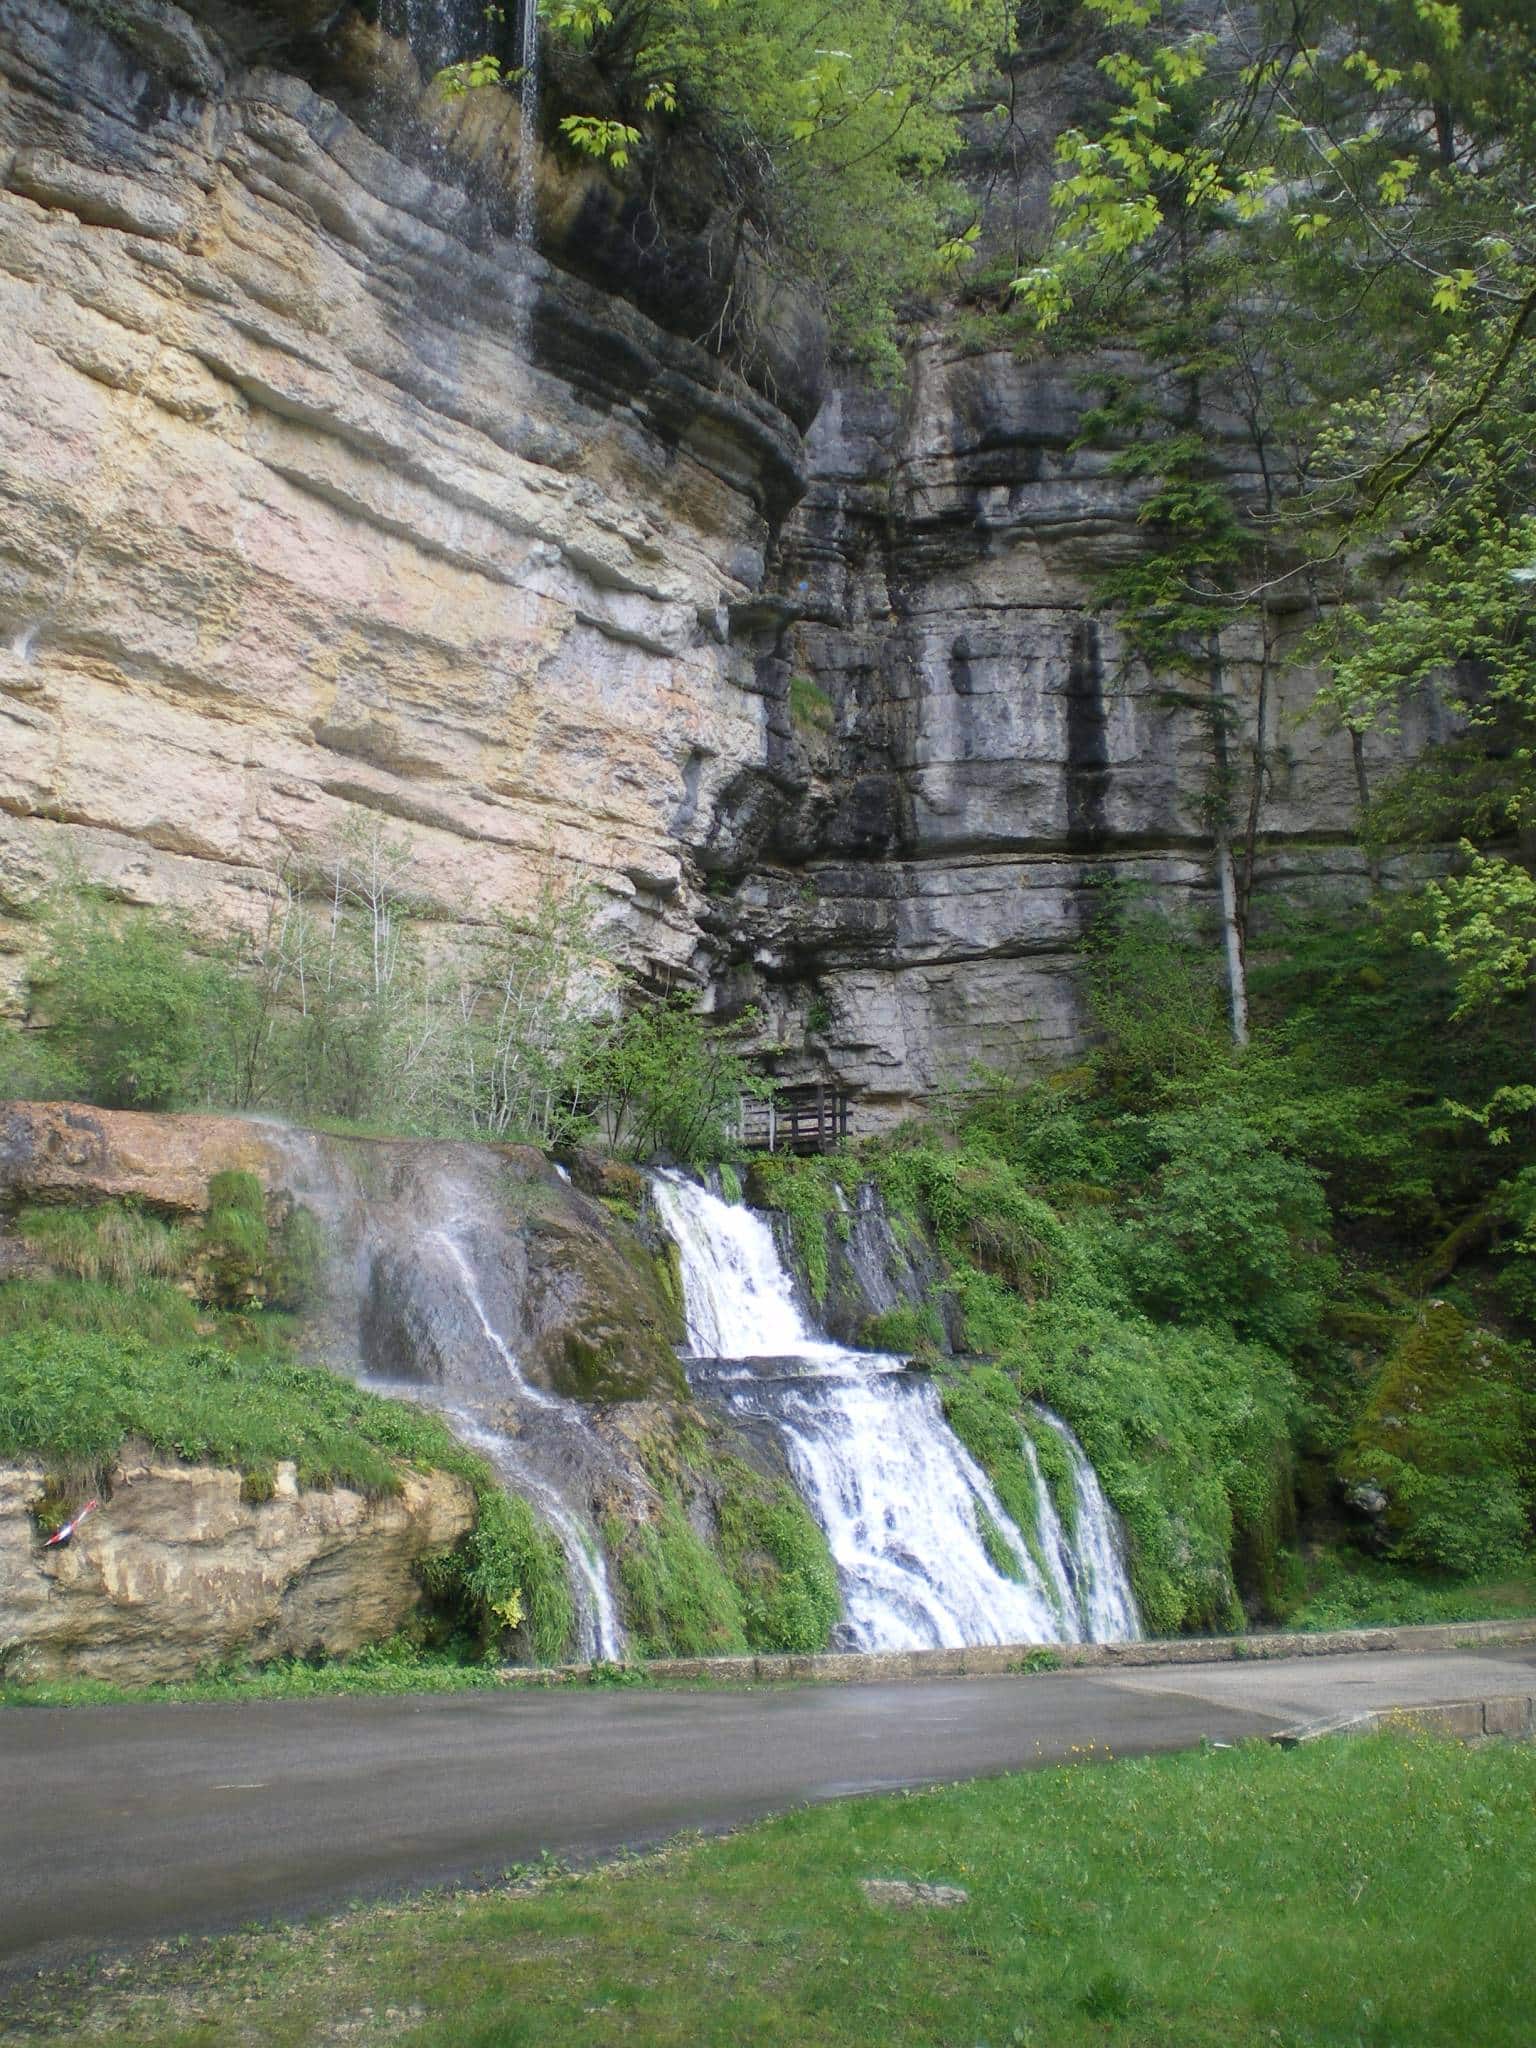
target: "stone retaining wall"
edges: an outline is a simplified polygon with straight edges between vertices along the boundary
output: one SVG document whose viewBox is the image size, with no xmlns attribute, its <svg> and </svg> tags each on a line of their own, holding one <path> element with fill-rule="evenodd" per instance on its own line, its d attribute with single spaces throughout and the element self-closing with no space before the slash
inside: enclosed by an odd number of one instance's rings
<svg viewBox="0 0 1536 2048">
<path fill-rule="evenodd" d="M 1396 1651 L 1421 1653 L 1536 1642 L 1536 1616 L 1522 1619 L 1347 1630 L 1313 1633 L 1181 1638 L 1108 1644 L 1002 1645 L 892 1653 L 791 1654 L 659 1659 L 636 1666 L 653 1680 L 706 1680 L 743 1685 L 788 1681 L 877 1682 L 929 1677 L 994 1676 L 1039 1671 L 1182 1665 Z M 508 1683 L 553 1683 L 587 1678 L 593 1668 L 585 1663 L 536 1672 L 512 1666 L 501 1674 Z"/>
</svg>

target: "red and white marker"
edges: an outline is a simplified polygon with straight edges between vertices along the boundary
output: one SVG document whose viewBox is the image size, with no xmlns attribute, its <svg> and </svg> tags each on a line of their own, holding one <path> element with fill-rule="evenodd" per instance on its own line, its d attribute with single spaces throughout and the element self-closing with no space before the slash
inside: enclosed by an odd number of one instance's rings
<svg viewBox="0 0 1536 2048">
<path fill-rule="evenodd" d="M 45 1547 L 61 1547 L 68 1544 L 80 1525 L 98 1506 L 97 1500 L 92 1499 L 84 1505 L 71 1521 L 64 1524 L 48 1538 Z"/>
</svg>

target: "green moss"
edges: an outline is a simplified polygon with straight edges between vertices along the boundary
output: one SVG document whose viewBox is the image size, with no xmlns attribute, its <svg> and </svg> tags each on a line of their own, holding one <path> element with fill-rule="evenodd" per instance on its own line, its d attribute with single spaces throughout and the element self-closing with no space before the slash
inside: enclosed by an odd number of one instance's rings
<svg viewBox="0 0 1536 2048">
<path fill-rule="evenodd" d="M 1079 1507 L 1075 1474 L 1066 1444 L 1058 1432 L 1040 1419 L 1038 1414 L 1026 1407 L 1020 1418 L 1022 1428 L 1031 1441 L 1041 1477 L 1049 1490 L 1056 1512 L 1069 1539 L 1076 1536 Z"/>
<path fill-rule="evenodd" d="M 617 1556 L 627 1624 L 642 1656 L 728 1654 L 745 1650 L 810 1652 L 825 1649 L 841 1608 L 836 1574 L 825 1538 L 797 1493 L 788 1484 L 762 1474 L 725 1447 L 719 1424 L 676 1420 L 642 1440 L 638 1450 L 661 1503 L 660 1517 L 635 1529 L 611 1519 L 607 1531 L 610 1548 Z"/>
<path fill-rule="evenodd" d="M 860 1333 L 860 1345 L 867 1349 L 924 1360 L 933 1358 L 940 1352 L 944 1338 L 943 1323 L 938 1311 L 931 1303 L 904 1303 L 866 1319 Z"/>
<path fill-rule="evenodd" d="M 1536 1383 L 1529 1355 L 1470 1325 L 1455 1307 L 1435 1302 L 1426 1308 L 1395 1345 L 1357 1421 L 1342 1467 L 1346 1480 L 1380 1487 L 1388 1497 L 1388 1522 L 1396 1555 L 1407 1563 L 1471 1576 L 1515 1569 L 1528 1550 L 1531 1532 L 1533 1453 L 1536 1448 Z"/>
<path fill-rule="evenodd" d="M 254 1174 L 233 1171 L 215 1174 L 209 1182 L 208 1207 L 200 1240 L 206 1297 L 226 1307 L 261 1298 L 271 1251 L 264 1190 Z"/>
<path fill-rule="evenodd" d="M 983 1503 L 978 1502 L 976 1510 L 978 1530 L 983 1547 L 993 1567 L 1002 1577 L 1018 1582 L 1023 1580 L 1024 1573 L 1022 1565 L 999 1525 Z"/>
<path fill-rule="evenodd" d="M 812 677 L 798 673 L 791 676 L 789 684 L 789 704 L 792 723 L 803 732 L 828 733 L 836 724 L 836 712 L 831 697 Z"/>
<path fill-rule="evenodd" d="M 814 1302 L 820 1305 L 826 1301 L 829 1281 L 829 1229 L 847 1230 L 846 1214 L 838 1198 L 839 1185 L 835 1164 L 825 1157 L 799 1158 L 787 1154 L 759 1155 L 750 1166 L 746 1186 L 748 1199 L 757 1206 L 779 1211 L 788 1219 L 793 1249 Z"/>
<path fill-rule="evenodd" d="M 838 1580 L 826 1539 L 798 1494 L 785 1483 L 768 1481 L 736 1459 L 726 1459 L 717 1468 L 724 1487 L 718 1509 L 722 1555 L 738 1595 L 746 1641 L 752 1650 L 813 1653 L 826 1649 L 840 1612 Z"/>
<path fill-rule="evenodd" d="M 957 1437 L 984 1471 L 1042 1574 L 1047 1570 L 1041 1543 L 1038 1492 L 1025 1452 L 1018 1390 L 1006 1374 L 992 1366 L 961 1368 L 945 1378 L 940 1391 L 946 1417 Z M 1018 1577 L 1017 1565 L 1006 1575 Z M 993 1534 L 1003 1543 L 994 1525 Z"/>
</svg>

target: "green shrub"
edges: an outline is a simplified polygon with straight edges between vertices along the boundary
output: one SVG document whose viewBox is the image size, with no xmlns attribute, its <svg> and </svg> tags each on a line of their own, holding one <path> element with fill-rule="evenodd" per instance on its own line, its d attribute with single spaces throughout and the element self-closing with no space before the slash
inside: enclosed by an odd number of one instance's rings
<svg viewBox="0 0 1536 2048">
<path fill-rule="evenodd" d="M 453 1550 L 421 1567 L 422 1582 L 430 1594 L 456 1616 L 461 1613 L 489 1656 L 495 1656 L 504 1637 L 523 1633 L 538 1664 L 557 1664 L 569 1649 L 576 1621 L 563 1550 L 557 1538 L 539 1522 L 527 1501 L 483 1480 L 477 1487 L 477 1523 Z"/>
<path fill-rule="evenodd" d="M 1156 1118 L 1146 1127 L 1158 1168 L 1127 1227 L 1123 1259 L 1136 1299 L 1154 1315 L 1181 1322 L 1226 1323 L 1247 1337 L 1286 1349 L 1314 1330 L 1336 1271 L 1327 1250 L 1331 1226 L 1321 1185 L 1311 1170 L 1271 1149 L 1259 1134 L 1219 1107 Z"/>
<path fill-rule="evenodd" d="M 1132 1578 L 1145 1621 L 1152 1633 L 1242 1625 L 1233 1558 L 1246 1541 L 1257 1565 L 1267 1572 L 1289 1497 L 1291 1432 L 1298 1395 L 1294 1377 L 1282 1358 L 1219 1329 L 1158 1327 L 1144 1319 L 1077 1302 L 1048 1303 L 1031 1317 L 1011 1357 L 1026 1388 L 1059 1413 L 1074 1431 L 1127 1531 Z"/>
<path fill-rule="evenodd" d="M 170 1109 L 202 1098 L 213 1063 L 227 1039 L 226 1016 L 233 994 L 232 976 L 220 964 L 194 958 L 184 926 L 167 915 L 116 911 L 101 892 L 81 886 L 60 895 L 45 924 L 49 952 L 42 973 L 45 1033 L 59 1079 L 68 1074 L 73 1087 L 107 1108 Z"/>
<path fill-rule="evenodd" d="M 680 993 L 638 1009 L 596 1037 L 581 1079 L 589 1099 L 598 1102 L 610 1144 L 639 1161 L 662 1154 L 680 1163 L 702 1168 L 735 1156 L 739 1149 L 735 1127 L 742 1096 L 761 1093 L 764 1087 L 739 1050 L 756 1021 L 751 1012 L 726 1027 L 712 1026 L 699 1010 L 694 996 Z"/>
</svg>

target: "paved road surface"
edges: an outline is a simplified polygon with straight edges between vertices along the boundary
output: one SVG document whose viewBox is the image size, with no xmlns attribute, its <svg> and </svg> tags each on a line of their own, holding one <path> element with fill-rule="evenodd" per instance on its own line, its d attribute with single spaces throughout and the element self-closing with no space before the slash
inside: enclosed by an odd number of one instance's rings
<svg viewBox="0 0 1536 2048">
<path fill-rule="evenodd" d="M 497 1873 L 546 1849 L 575 1860 L 658 1840 L 682 1828 L 718 1829 L 804 1801 L 999 1772 L 1088 1750 L 1148 1753 L 1265 1734 L 1303 1720 L 1377 1707 L 1536 1691 L 1536 1647 L 1433 1655 L 1384 1654 L 1004 1678 L 810 1686 L 759 1692 L 520 1691 L 428 1697 L 0 1711 L 0 1975 L 181 1931 L 212 1931 L 271 1914 L 298 1913 L 400 1888 Z"/>
</svg>

